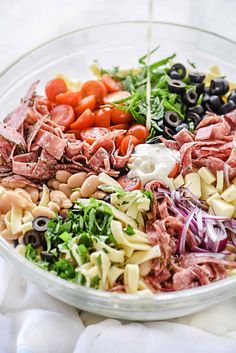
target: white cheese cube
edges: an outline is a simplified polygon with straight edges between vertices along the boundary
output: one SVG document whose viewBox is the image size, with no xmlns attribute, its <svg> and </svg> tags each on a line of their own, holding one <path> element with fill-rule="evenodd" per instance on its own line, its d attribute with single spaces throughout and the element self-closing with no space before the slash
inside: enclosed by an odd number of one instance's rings
<svg viewBox="0 0 236 353">
<path fill-rule="evenodd" d="M 223 217 L 227 217 L 231 218 L 233 216 L 235 208 L 234 207 L 234 206 L 228 203 L 223 200 L 219 199 L 216 199 L 211 202 L 211 205 L 215 214 L 215 215 Z"/>
<path fill-rule="evenodd" d="M 236 187 L 235 185 L 231 185 L 225 190 L 224 190 L 222 194 L 221 195 L 221 196 L 226 202 L 230 202 L 235 200 L 236 198 Z"/>
<path fill-rule="evenodd" d="M 175 189 L 177 189 L 184 185 L 184 179 L 182 175 L 181 174 L 177 176 L 173 181 L 173 182 Z"/>
<path fill-rule="evenodd" d="M 216 179 L 215 175 L 207 168 L 205 167 L 201 167 L 198 171 L 198 173 L 202 179 L 203 179 L 205 183 L 209 185 L 210 184 L 212 184 Z"/>
<path fill-rule="evenodd" d="M 218 192 L 219 193 L 221 194 L 223 190 L 224 186 L 224 172 L 222 171 L 217 171 L 217 175 L 216 178 L 217 176 L 216 188 Z"/>
<path fill-rule="evenodd" d="M 217 189 L 212 185 L 210 185 L 206 184 L 202 179 L 201 186 L 201 198 L 202 200 L 206 200 L 212 195 L 216 193 L 217 193 Z"/>
<path fill-rule="evenodd" d="M 234 206 L 234 211 L 233 218 L 236 218 L 236 200 L 233 201 L 229 203 Z"/>
<path fill-rule="evenodd" d="M 201 196 L 201 180 L 199 175 L 197 174 L 199 173 L 190 173 L 185 176 L 185 185 L 192 193 L 198 200 Z"/>
<path fill-rule="evenodd" d="M 220 197 L 219 193 L 216 193 L 212 195 L 206 200 L 207 204 L 211 206 L 212 201 L 217 199 L 221 199 L 221 195 Z"/>
</svg>

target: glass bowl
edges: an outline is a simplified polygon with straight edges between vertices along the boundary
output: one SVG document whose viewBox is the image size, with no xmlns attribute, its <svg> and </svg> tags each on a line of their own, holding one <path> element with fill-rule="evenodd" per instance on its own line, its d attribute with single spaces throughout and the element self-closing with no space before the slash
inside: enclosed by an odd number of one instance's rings
<svg viewBox="0 0 236 353">
<path fill-rule="evenodd" d="M 44 83 L 57 74 L 62 73 L 75 80 L 83 80 L 93 77 L 89 70 L 88 65 L 96 58 L 104 68 L 118 65 L 124 68 L 137 66 L 137 59 L 147 52 L 147 22 L 123 22 L 96 26 L 75 31 L 52 40 L 33 50 L 8 67 L 0 76 L 0 105 L 1 119 L 19 103 L 20 99 L 33 81 L 40 78 L 39 92 L 43 90 Z M 0 237 L 0 252 L 7 260 L 11 262 L 18 272 L 51 295 L 78 308 L 109 317 L 131 320 L 156 320 L 174 318 L 196 312 L 236 294 L 236 275 L 205 286 L 177 292 L 162 293 L 147 297 L 142 297 L 135 295 L 120 294 L 89 289 L 71 283 L 57 277 L 39 268 L 17 253 L 4 239 Z M 197 69 L 206 71 L 209 66 L 216 64 L 220 66 L 222 73 L 226 74 L 232 81 L 236 80 L 236 43 L 228 39 L 209 32 L 190 27 L 168 23 L 153 23 L 153 29 L 152 48 L 161 43 L 160 49 L 153 56 L 153 60 L 167 56 L 175 52 L 179 61 L 184 62 L 188 60 L 197 64 Z"/>
</svg>

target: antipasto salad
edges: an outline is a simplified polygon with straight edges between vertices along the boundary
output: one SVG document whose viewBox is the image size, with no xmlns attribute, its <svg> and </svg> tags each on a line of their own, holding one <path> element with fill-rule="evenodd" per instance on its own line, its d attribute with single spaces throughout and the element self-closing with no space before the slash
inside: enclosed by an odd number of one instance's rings
<svg viewBox="0 0 236 353">
<path fill-rule="evenodd" d="M 92 69 L 98 78 L 81 83 L 72 81 L 61 74 L 46 83 L 44 96 L 37 94 L 37 82 L 33 83 L 17 108 L 6 117 L 0 125 L 0 234 L 21 254 L 41 268 L 64 279 L 86 287 L 131 294 L 145 294 L 180 290 L 204 285 L 221 279 L 236 272 L 236 149 L 235 145 L 236 129 L 236 86 L 220 74 L 217 67 L 213 67 L 207 75 L 177 62 L 174 55 L 147 66 L 144 56 L 136 69 L 122 71 L 117 66 L 107 71 L 94 62 Z M 150 128 L 147 128 L 147 106 L 146 93 L 147 71 L 150 75 L 151 85 L 150 109 L 151 113 Z"/>
</svg>

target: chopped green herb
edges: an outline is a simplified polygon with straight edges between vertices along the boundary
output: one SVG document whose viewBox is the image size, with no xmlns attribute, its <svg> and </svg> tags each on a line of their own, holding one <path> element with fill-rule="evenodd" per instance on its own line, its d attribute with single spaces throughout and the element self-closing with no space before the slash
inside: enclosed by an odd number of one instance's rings
<svg viewBox="0 0 236 353">
<path fill-rule="evenodd" d="M 127 226 L 124 230 L 125 233 L 131 236 L 135 234 L 135 232 L 132 226 L 131 225 L 127 225 Z"/>
</svg>

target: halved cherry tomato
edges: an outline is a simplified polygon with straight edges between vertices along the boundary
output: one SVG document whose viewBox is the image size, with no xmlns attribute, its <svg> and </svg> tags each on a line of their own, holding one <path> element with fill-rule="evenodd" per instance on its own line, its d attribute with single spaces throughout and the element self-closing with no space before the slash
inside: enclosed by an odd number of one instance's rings
<svg viewBox="0 0 236 353">
<path fill-rule="evenodd" d="M 36 100 L 36 109 L 40 114 L 45 115 L 49 113 L 47 112 L 51 112 L 50 111 L 52 107 L 52 106 L 50 102 L 47 98 L 41 97 Z"/>
<path fill-rule="evenodd" d="M 81 131 L 79 130 L 67 130 L 66 133 L 70 134 L 74 134 L 76 138 L 77 139 L 81 139 Z"/>
<path fill-rule="evenodd" d="M 95 108 L 96 104 L 96 97 L 93 95 L 89 96 L 88 96 L 82 99 L 79 104 L 75 107 L 75 111 L 77 115 L 78 116 L 82 114 L 85 110 L 89 108 L 92 112 Z"/>
<path fill-rule="evenodd" d="M 139 141 L 140 143 L 144 143 L 149 134 L 149 130 L 143 125 L 139 124 L 134 124 L 128 129 L 127 134 L 127 135 L 131 135 L 136 137 Z"/>
<path fill-rule="evenodd" d="M 177 176 L 179 171 L 179 168 L 180 166 L 178 162 L 176 162 L 174 166 L 168 175 L 169 178 L 173 178 Z"/>
<path fill-rule="evenodd" d="M 121 91 L 123 88 L 122 83 L 120 81 L 112 79 L 112 77 L 107 74 L 104 74 L 102 77 L 102 81 L 106 87 L 109 93 L 110 92 L 114 92 Z"/>
<path fill-rule="evenodd" d="M 88 97 L 86 96 L 94 95 L 96 98 L 97 105 L 99 105 L 103 104 L 103 97 L 107 94 L 107 90 L 105 86 L 101 81 L 93 80 L 89 80 L 84 83 L 81 88 L 81 92 L 83 97 Z"/>
<path fill-rule="evenodd" d="M 122 175 L 124 176 L 119 177 L 117 181 L 122 187 L 125 191 L 141 190 L 141 181 L 139 177 L 130 178 L 129 179 L 127 175 Z"/>
<path fill-rule="evenodd" d="M 110 127 L 110 131 L 118 130 L 121 129 L 128 130 L 129 126 L 129 124 L 127 123 L 120 123 L 122 124 L 117 124 Z"/>
<path fill-rule="evenodd" d="M 65 104 L 69 105 L 73 107 L 77 106 L 81 100 L 81 92 L 72 92 L 68 91 L 68 92 L 58 94 L 55 98 L 55 101 L 59 104 Z"/>
<path fill-rule="evenodd" d="M 54 107 L 50 112 L 51 120 L 55 122 L 60 126 L 64 126 L 66 130 L 67 129 L 68 129 L 75 119 L 75 116 L 74 111 L 72 107 L 68 105 L 61 104 Z"/>
<path fill-rule="evenodd" d="M 111 120 L 113 124 L 120 124 L 127 123 L 131 122 L 132 118 L 132 116 L 131 114 L 126 112 L 126 111 L 120 109 L 114 108 L 115 109 L 111 109 Z"/>
<path fill-rule="evenodd" d="M 45 91 L 46 95 L 50 102 L 55 102 L 55 98 L 57 95 L 61 93 L 65 93 L 67 90 L 67 88 L 66 84 L 64 80 L 60 78 L 56 78 L 56 79 L 51 80 L 46 84 Z"/>
<path fill-rule="evenodd" d="M 105 135 L 108 134 L 109 130 L 106 128 L 92 127 L 94 128 L 89 128 L 81 131 L 81 138 L 82 140 L 87 142 L 87 143 L 91 144 L 97 140 L 101 138 Z"/>
<path fill-rule="evenodd" d="M 122 142 L 124 138 L 124 135 L 118 135 L 116 139 L 115 144 L 117 149 L 120 148 Z"/>
<path fill-rule="evenodd" d="M 111 93 L 105 96 L 104 99 L 103 98 L 105 104 L 113 103 L 117 101 L 121 100 L 130 96 L 131 94 L 127 91 L 116 91 L 118 92 Z"/>
<path fill-rule="evenodd" d="M 127 153 L 128 149 L 131 144 L 134 146 L 138 145 L 139 143 L 138 139 L 135 137 L 131 135 L 127 136 L 125 136 L 121 143 L 120 150 L 121 153 L 124 157 Z"/>
<path fill-rule="evenodd" d="M 93 126 L 94 124 L 94 115 L 91 111 L 90 109 L 86 109 L 77 119 L 74 123 L 70 125 L 70 129 L 75 130 L 82 130 Z"/>
<path fill-rule="evenodd" d="M 99 109 L 94 112 L 95 116 L 95 120 L 94 125 L 98 127 L 110 127 L 110 108 L 102 108 L 100 109 Z"/>
</svg>

